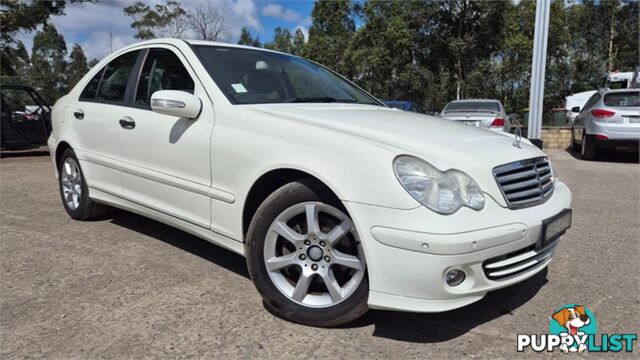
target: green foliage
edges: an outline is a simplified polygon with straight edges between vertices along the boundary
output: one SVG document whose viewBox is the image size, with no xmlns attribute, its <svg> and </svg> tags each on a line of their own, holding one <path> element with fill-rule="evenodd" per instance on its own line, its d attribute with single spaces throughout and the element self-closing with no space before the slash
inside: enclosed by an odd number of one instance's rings
<svg viewBox="0 0 640 360">
<path fill-rule="evenodd" d="M 349 76 L 353 75 L 353 69 L 347 63 L 348 54 L 346 51 L 356 30 L 354 15 L 354 7 L 352 3 L 347 0 L 321 0 L 315 3 L 311 16 L 313 20 L 309 32 L 309 39 L 302 52 L 303 56 L 312 60 L 316 61 L 345 75 Z"/>
<path fill-rule="evenodd" d="M 274 31 L 274 37 L 272 42 L 265 43 L 264 47 L 268 49 L 279 51 L 287 53 L 293 53 L 294 46 L 293 43 L 293 38 L 290 31 L 287 29 L 282 29 L 281 27 L 277 27 Z"/>
<path fill-rule="evenodd" d="M 305 44 L 305 37 L 301 29 L 297 28 L 294 35 L 293 42 L 293 54 L 297 55 L 301 55 Z"/>
<path fill-rule="evenodd" d="M 241 45 L 244 45 L 256 47 L 260 47 L 262 46 L 260 42 L 259 37 L 253 38 L 250 33 L 247 27 L 242 27 L 241 32 L 239 39 L 237 43 Z"/>
<path fill-rule="evenodd" d="M 70 62 L 67 68 L 67 85 L 68 91 L 88 72 L 89 68 L 86 57 L 82 48 L 79 44 L 75 44 L 72 49 L 70 56 Z"/>
<path fill-rule="evenodd" d="M 131 27 L 137 30 L 135 37 L 142 40 L 155 38 L 160 36 L 179 37 L 184 30 L 181 21 L 186 12 L 180 5 L 180 3 L 174 0 L 165 0 L 165 3 L 157 4 L 152 8 L 143 1 L 138 1 L 131 5 L 124 8 L 124 13 L 128 16 L 132 17 L 133 21 Z"/>
<path fill-rule="evenodd" d="M 0 65 L 3 78 L 10 76 L 20 76 L 14 72 L 22 65 L 14 63 L 14 59 L 22 55 L 16 45 L 15 37 L 21 31 L 34 31 L 38 25 L 45 23 L 50 16 L 55 16 L 63 14 L 66 3 L 65 1 L 33 1 L 29 2 L 18 0 L 1 0 L 0 5 L 3 11 L 0 11 Z"/>
<path fill-rule="evenodd" d="M 51 24 L 46 23 L 42 30 L 37 32 L 33 40 L 33 46 L 31 60 L 32 65 L 30 70 L 31 78 L 31 83 L 37 87 L 43 97 L 51 103 L 64 94 L 67 88 L 66 77 L 66 58 L 67 52 L 66 43 L 63 36 L 57 32 L 56 28 Z"/>
</svg>

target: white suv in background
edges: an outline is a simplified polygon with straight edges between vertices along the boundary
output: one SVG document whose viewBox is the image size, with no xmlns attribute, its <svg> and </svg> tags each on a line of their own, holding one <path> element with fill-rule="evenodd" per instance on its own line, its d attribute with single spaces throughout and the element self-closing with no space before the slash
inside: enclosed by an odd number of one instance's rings
<svg viewBox="0 0 640 360">
<path fill-rule="evenodd" d="M 581 157 L 586 160 L 592 160 L 597 156 L 597 152 L 602 149 L 622 147 L 638 148 L 640 143 L 640 89 L 619 89 L 615 90 L 600 89 L 590 98 L 582 109 L 576 107 L 571 111 L 579 113 L 572 125 L 572 136 L 571 143 L 574 150 L 580 149 Z"/>
<path fill-rule="evenodd" d="M 565 184 L 558 180 L 546 155 L 530 143 L 515 144 L 512 138 L 484 129 L 460 126 L 439 118 L 391 109 L 332 71 L 302 58 L 267 50 L 209 42 L 160 39 L 132 45 L 103 59 L 53 108 L 53 133 L 48 141 L 65 210 L 73 219 L 88 220 L 102 215 L 108 205 L 138 213 L 179 228 L 246 257 L 251 277 L 268 308 L 286 319 L 316 326 L 335 326 L 357 318 L 370 308 L 423 312 L 447 311 L 481 300 L 487 292 L 521 282 L 547 267 L 562 235 L 571 224 L 571 193 Z M 229 301 L 218 297 L 201 301 Z"/>
</svg>

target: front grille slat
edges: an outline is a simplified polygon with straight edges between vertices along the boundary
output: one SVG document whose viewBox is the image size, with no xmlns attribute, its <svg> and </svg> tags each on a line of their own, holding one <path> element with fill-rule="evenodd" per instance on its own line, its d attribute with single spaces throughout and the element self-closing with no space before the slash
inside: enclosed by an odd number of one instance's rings
<svg viewBox="0 0 640 360">
<path fill-rule="evenodd" d="M 530 179 L 532 180 L 528 180 L 511 184 L 507 185 L 503 185 L 502 188 L 504 192 L 509 192 L 515 190 L 522 189 L 533 186 L 537 186 L 539 183 L 538 179 Z"/>
<path fill-rule="evenodd" d="M 510 278 L 516 276 L 533 269 L 542 266 L 550 261 L 554 250 L 558 243 L 556 240 L 542 248 L 538 248 L 534 245 L 524 248 L 512 253 L 500 256 L 484 261 L 482 265 L 485 276 L 490 280 L 497 281 Z"/>
<path fill-rule="evenodd" d="M 547 200 L 553 194 L 554 183 L 551 176 L 553 176 L 550 165 L 546 157 L 540 157 L 511 163 L 499 166 L 493 169 L 493 173 L 497 183 L 503 194 L 510 208 L 517 208 L 537 205 Z"/>
<path fill-rule="evenodd" d="M 523 178 L 532 177 L 537 175 L 536 171 L 532 169 L 533 170 L 506 175 L 500 178 L 499 181 L 501 184 L 508 183 L 515 180 L 519 180 Z"/>
<path fill-rule="evenodd" d="M 537 188 L 516 192 L 510 193 L 507 195 L 509 199 L 514 200 L 520 200 L 524 198 L 528 199 L 534 196 L 539 196 L 542 192 L 540 188 L 536 187 Z"/>
</svg>

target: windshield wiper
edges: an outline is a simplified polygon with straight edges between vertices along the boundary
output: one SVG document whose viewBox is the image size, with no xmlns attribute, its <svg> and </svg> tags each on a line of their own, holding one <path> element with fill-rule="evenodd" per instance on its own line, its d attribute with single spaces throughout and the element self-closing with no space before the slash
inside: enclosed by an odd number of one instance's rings
<svg viewBox="0 0 640 360">
<path fill-rule="evenodd" d="M 351 99 L 339 99 L 331 97 L 298 97 L 289 99 L 285 102 L 298 103 L 351 103 L 355 103 L 358 101 Z"/>
</svg>

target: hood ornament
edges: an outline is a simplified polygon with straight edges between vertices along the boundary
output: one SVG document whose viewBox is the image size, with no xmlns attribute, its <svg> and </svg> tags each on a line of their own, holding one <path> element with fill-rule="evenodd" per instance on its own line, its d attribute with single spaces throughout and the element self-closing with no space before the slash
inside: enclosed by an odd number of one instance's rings
<svg viewBox="0 0 640 360">
<path fill-rule="evenodd" d="M 515 131 L 515 141 L 512 145 L 515 147 L 520 148 L 522 147 L 520 145 L 522 136 L 521 135 L 521 129 L 519 126 Z"/>
</svg>

